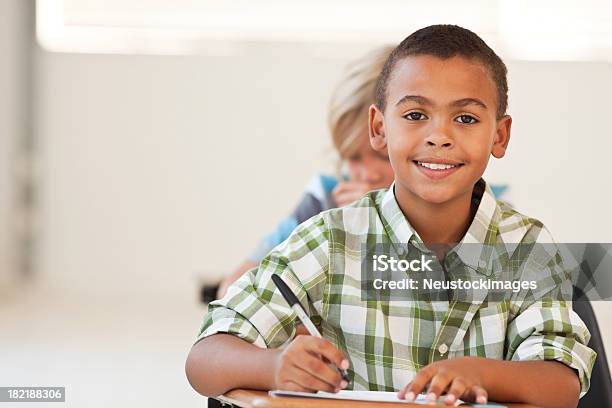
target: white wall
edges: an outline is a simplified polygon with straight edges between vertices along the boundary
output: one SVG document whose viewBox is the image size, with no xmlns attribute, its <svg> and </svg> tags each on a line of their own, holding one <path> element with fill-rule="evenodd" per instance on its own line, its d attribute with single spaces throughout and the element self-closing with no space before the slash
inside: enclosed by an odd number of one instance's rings
<svg viewBox="0 0 612 408">
<path fill-rule="evenodd" d="M 509 110 L 513 117 L 513 128 L 508 156 L 500 160 L 491 162 L 488 172 L 490 181 L 510 182 L 509 198 L 518 209 L 543 221 L 558 242 L 612 242 L 612 217 L 609 204 L 612 200 L 609 163 L 612 146 L 612 126 L 610 120 L 612 113 L 609 97 L 612 93 L 612 63 L 524 62 L 509 62 L 510 95 Z"/>
<path fill-rule="evenodd" d="M 122 286 L 140 285 L 152 289 L 169 290 L 168 277 L 190 285 L 195 274 L 213 281 L 236 265 L 262 235 L 292 208 L 309 176 L 332 162 L 325 120 L 329 89 L 340 74 L 346 60 L 274 52 L 267 50 L 241 57 L 176 57 L 40 54 L 38 68 L 38 123 L 42 168 L 42 239 L 38 262 L 40 272 L 55 285 L 80 287 L 115 284 Z M 609 97 L 612 92 L 611 63 L 539 63 L 511 61 L 510 65 L 510 111 L 514 117 L 511 145 L 507 158 L 492 161 L 487 175 L 490 181 L 510 183 L 509 198 L 519 209 L 544 221 L 560 242 L 612 241 L 611 223 L 607 206 L 612 196 L 606 174 L 611 141 Z"/>
<path fill-rule="evenodd" d="M 90 287 L 139 288 L 164 292 L 194 286 L 195 275 L 214 280 L 236 265 L 255 244 L 257 238 L 293 207 L 308 179 L 321 167 L 331 163 L 331 152 L 324 121 L 329 92 L 343 62 L 271 55 L 225 58 L 73 55 L 40 53 L 38 66 L 39 96 L 38 124 L 41 156 L 42 190 L 40 272 L 53 286 L 81 288 Z"/>
</svg>

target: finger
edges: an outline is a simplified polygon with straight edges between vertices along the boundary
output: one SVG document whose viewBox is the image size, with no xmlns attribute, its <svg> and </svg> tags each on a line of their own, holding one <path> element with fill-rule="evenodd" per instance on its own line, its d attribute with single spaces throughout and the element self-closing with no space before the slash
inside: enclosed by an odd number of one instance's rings
<svg viewBox="0 0 612 408">
<path fill-rule="evenodd" d="M 303 324 L 300 324 L 296 326 L 296 330 L 294 338 L 300 335 L 308 335 L 310 334 L 306 328 Z"/>
<path fill-rule="evenodd" d="M 316 377 L 320 380 L 328 384 L 333 388 L 343 388 L 347 385 L 342 386 L 343 381 L 339 372 L 323 362 L 320 358 L 312 355 L 306 355 L 297 365 L 298 367 Z"/>
<path fill-rule="evenodd" d="M 444 401 L 448 405 L 453 405 L 458 398 L 463 395 L 467 388 L 467 384 L 465 382 L 462 378 L 456 378 L 452 382 L 450 386 Z"/>
<path fill-rule="evenodd" d="M 338 193 L 334 191 L 332 194 L 332 198 L 336 205 L 340 207 L 344 205 L 344 203 L 342 200 L 342 196 L 341 198 L 342 193 Z"/>
<path fill-rule="evenodd" d="M 350 365 L 348 360 L 342 351 L 336 348 L 332 343 L 325 339 L 310 336 L 312 344 L 308 351 L 314 354 L 325 358 L 328 360 L 340 369 L 344 370 L 348 369 Z"/>
<path fill-rule="evenodd" d="M 419 371 L 410 383 L 405 388 L 403 396 L 408 400 L 413 401 L 416 396 L 421 393 L 426 385 L 431 379 L 436 370 L 431 367 L 432 366 L 427 366 Z"/>
<path fill-rule="evenodd" d="M 482 387 L 477 385 L 473 385 L 466 390 L 461 398 L 466 400 L 475 402 L 479 404 L 486 404 L 488 400 L 488 394 L 486 390 Z"/>
<path fill-rule="evenodd" d="M 411 382 L 408 383 L 408 384 L 401 389 L 400 390 L 398 393 L 398 397 L 399 399 L 403 399 L 406 398 L 406 394 L 411 385 Z"/>
<path fill-rule="evenodd" d="M 332 191 L 332 195 L 334 198 L 348 190 L 350 190 L 350 187 L 349 187 L 347 182 L 340 182 Z"/>
<path fill-rule="evenodd" d="M 324 381 L 323 381 L 300 367 L 294 366 L 289 375 L 290 375 L 290 380 L 298 384 L 306 389 L 313 391 L 319 391 L 334 392 L 340 388 L 332 385 Z"/>
<path fill-rule="evenodd" d="M 435 376 L 431 379 L 426 398 L 428 402 L 432 402 L 436 401 L 441 394 L 447 389 L 453 379 L 449 373 L 445 371 L 438 371 Z"/>
<path fill-rule="evenodd" d="M 312 390 L 307 389 L 296 383 L 290 380 L 287 380 L 279 385 L 279 389 L 281 390 L 299 392 L 315 392 Z"/>
</svg>

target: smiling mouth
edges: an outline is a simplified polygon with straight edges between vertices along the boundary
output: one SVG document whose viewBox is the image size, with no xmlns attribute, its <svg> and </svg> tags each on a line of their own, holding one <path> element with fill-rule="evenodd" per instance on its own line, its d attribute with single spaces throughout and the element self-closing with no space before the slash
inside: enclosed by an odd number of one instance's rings
<svg viewBox="0 0 612 408">
<path fill-rule="evenodd" d="M 422 161 L 418 160 L 413 160 L 413 162 L 421 174 L 422 174 L 429 179 L 435 181 L 442 180 L 458 171 L 465 164 L 458 162 L 448 162 L 437 158 L 435 159 L 426 159 Z"/>
<path fill-rule="evenodd" d="M 447 170 L 459 167 L 465 165 L 462 163 L 453 164 L 449 163 L 436 163 L 428 162 L 416 161 L 412 161 L 419 166 L 430 170 L 441 171 Z"/>
</svg>

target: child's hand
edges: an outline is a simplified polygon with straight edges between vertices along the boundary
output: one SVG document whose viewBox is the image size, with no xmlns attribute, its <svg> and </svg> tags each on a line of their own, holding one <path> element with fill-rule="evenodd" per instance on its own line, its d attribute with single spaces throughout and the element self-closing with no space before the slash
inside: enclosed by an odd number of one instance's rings
<svg viewBox="0 0 612 408">
<path fill-rule="evenodd" d="M 363 182 L 351 181 L 342 181 L 336 186 L 332 192 L 332 196 L 334 200 L 338 207 L 341 207 L 349 204 L 359 199 L 369 191 L 373 189 L 371 185 L 367 183 Z"/>
<path fill-rule="evenodd" d="M 339 368 L 347 369 L 350 364 L 342 352 L 335 347 L 327 340 L 308 335 L 298 335 L 287 347 L 279 349 L 274 365 L 275 389 L 308 392 L 315 392 L 319 391 L 336 392 L 346 387 L 348 383 L 342 379 L 338 371 L 334 367 L 329 365 L 330 362 Z"/>
<path fill-rule="evenodd" d="M 427 399 L 430 403 L 436 401 L 440 395 L 446 391 L 445 404 L 453 406 L 457 399 L 484 404 L 487 402 L 487 392 L 482 386 L 482 382 L 478 374 L 476 357 L 462 357 L 446 360 L 438 361 L 428 365 L 419 371 L 412 381 L 401 390 L 397 396 L 401 399 L 414 400 L 415 396 L 427 389 Z"/>
</svg>

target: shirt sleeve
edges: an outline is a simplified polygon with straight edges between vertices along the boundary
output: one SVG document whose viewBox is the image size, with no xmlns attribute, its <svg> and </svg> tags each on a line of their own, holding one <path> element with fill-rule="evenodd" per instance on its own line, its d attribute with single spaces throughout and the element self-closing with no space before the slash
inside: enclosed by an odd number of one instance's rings
<svg viewBox="0 0 612 408">
<path fill-rule="evenodd" d="M 553 360 L 558 361 L 575 370 L 581 383 L 580 398 L 588 391 L 591 373 L 597 354 L 587 346 L 590 336 L 588 329 L 578 315 L 572 310 L 571 297 L 572 286 L 570 273 L 564 268 L 561 255 L 557 252 L 542 262 L 543 256 L 531 256 L 526 263 L 525 272 L 522 279 L 536 280 L 538 289 L 527 297 L 515 302 L 512 307 L 516 313 L 508 325 L 506 340 L 506 360 L 524 361 L 533 360 Z"/>
<path fill-rule="evenodd" d="M 272 274 L 278 274 L 296 295 L 315 323 L 320 320 L 321 300 L 329 266 L 329 235 L 323 213 L 310 219 L 296 228 L 287 240 L 272 250 L 262 261 L 258 268 L 254 268 L 249 271 L 228 288 L 227 294 L 221 299 L 211 302 L 200 331 L 197 341 L 216 333 L 228 333 L 239 337 L 262 348 L 280 347 L 294 336 L 297 316 L 288 305 L 271 279 Z"/>
</svg>

